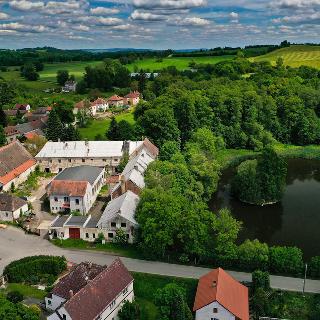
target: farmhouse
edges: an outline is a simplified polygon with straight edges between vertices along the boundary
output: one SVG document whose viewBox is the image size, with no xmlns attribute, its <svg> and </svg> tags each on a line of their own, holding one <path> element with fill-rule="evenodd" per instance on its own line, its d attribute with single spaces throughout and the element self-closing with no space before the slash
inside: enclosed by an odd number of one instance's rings
<svg viewBox="0 0 320 320">
<path fill-rule="evenodd" d="M 124 103 L 124 98 L 117 95 L 115 95 L 111 96 L 108 100 L 108 104 L 111 106 L 120 107 L 118 106 L 122 106 L 126 103 Z"/>
<path fill-rule="evenodd" d="M 64 86 L 63 88 L 62 86 L 62 92 L 68 93 L 69 92 L 75 92 L 76 90 L 77 82 L 73 81 L 69 80 L 71 81 L 66 81 L 66 82 Z"/>
<path fill-rule="evenodd" d="M 47 172 L 52 172 L 56 173 L 66 168 L 81 165 L 85 165 L 105 167 L 107 172 L 112 174 L 115 173 L 118 166 L 124 154 L 128 153 L 129 154 L 133 153 L 138 147 L 142 146 L 143 142 L 141 141 L 70 141 L 66 142 L 47 142 L 41 151 L 35 156 L 41 169 Z"/>
<path fill-rule="evenodd" d="M 137 105 L 140 101 L 140 93 L 138 91 L 135 91 L 131 92 L 125 96 L 126 102 L 126 104 L 133 106 Z"/>
<path fill-rule="evenodd" d="M 26 180 L 31 172 L 35 169 L 36 162 L 29 152 L 28 152 L 18 140 L 0 148 L 0 191 L 9 191 L 12 185 L 17 186 Z"/>
<path fill-rule="evenodd" d="M 28 212 L 28 205 L 27 201 L 13 195 L 6 193 L 1 193 L 0 196 L 0 221 L 9 221 L 11 222 L 18 219 L 20 216 Z"/>
<path fill-rule="evenodd" d="M 65 212 L 71 212 L 75 211 L 86 215 L 94 203 L 105 181 L 105 167 L 97 167 L 85 165 L 83 166 L 79 166 L 67 168 L 58 174 L 47 186 L 47 192 L 50 202 L 50 209 L 52 213 Z"/>
<path fill-rule="evenodd" d="M 60 280 L 53 290 L 50 296 L 46 298 L 46 305 L 48 309 L 55 312 L 46 318 L 49 320 L 91 320 L 102 319 L 106 320 L 117 319 L 117 315 L 125 301 L 132 302 L 134 298 L 133 283 L 134 279 L 118 257 L 110 266 L 100 266 L 88 263 L 82 263 L 72 269 L 70 273 Z"/>
<path fill-rule="evenodd" d="M 93 109 L 94 107 L 96 111 L 100 112 L 104 112 L 109 108 L 109 104 L 108 103 L 105 99 L 101 98 L 96 99 L 95 101 L 91 102 L 91 106 Z"/>
<path fill-rule="evenodd" d="M 139 226 L 135 219 L 135 213 L 139 200 L 139 196 L 130 191 L 128 191 L 119 197 L 110 201 L 104 211 L 100 219 L 97 224 L 98 229 L 103 233 L 107 241 L 113 241 L 116 235 L 116 231 L 121 228 L 125 233 L 127 237 L 128 242 L 131 243 L 134 241 L 134 230 Z"/>
<path fill-rule="evenodd" d="M 249 320 L 249 311 L 248 288 L 238 282 L 222 269 L 218 268 L 213 270 L 199 279 L 193 310 L 196 314 L 195 320 L 205 320 L 209 319 L 218 320 Z"/>
<path fill-rule="evenodd" d="M 90 116 L 95 116 L 97 111 L 96 105 L 92 105 L 89 101 L 85 100 L 82 100 L 74 105 L 73 113 L 76 115 L 82 110 L 86 112 L 86 113 L 92 115 Z"/>
</svg>

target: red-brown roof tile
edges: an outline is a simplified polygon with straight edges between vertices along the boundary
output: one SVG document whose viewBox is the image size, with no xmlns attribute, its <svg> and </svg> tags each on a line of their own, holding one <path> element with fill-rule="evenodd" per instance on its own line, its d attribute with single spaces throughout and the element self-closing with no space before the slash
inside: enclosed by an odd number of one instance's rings
<svg viewBox="0 0 320 320">
<path fill-rule="evenodd" d="M 135 98 L 139 98 L 140 96 L 140 92 L 136 91 L 132 91 L 134 92 L 131 92 L 124 97 L 127 98 L 133 98 L 131 99 Z"/>
<path fill-rule="evenodd" d="M 117 95 L 115 95 L 111 96 L 108 100 L 109 101 L 120 101 L 124 99 L 124 98 Z"/>
<path fill-rule="evenodd" d="M 58 180 L 54 180 L 49 184 L 48 189 L 48 194 L 53 195 L 57 195 L 76 196 L 84 196 L 86 193 L 88 182 L 86 181 L 74 181 Z"/>
<path fill-rule="evenodd" d="M 64 307 L 72 319 L 81 320 L 92 320 L 97 319 L 100 314 L 104 311 L 117 296 L 120 293 L 134 280 L 127 269 L 118 257 L 109 267 L 107 267 L 98 275 L 77 293 L 68 301 L 65 303 Z"/>
<path fill-rule="evenodd" d="M 249 320 L 248 288 L 241 284 L 222 269 L 218 268 L 200 278 L 198 285 L 193 311 L 196 311 L 215 301 L 216 301 L 236 317 L 241 320 Z"/>
</svg>

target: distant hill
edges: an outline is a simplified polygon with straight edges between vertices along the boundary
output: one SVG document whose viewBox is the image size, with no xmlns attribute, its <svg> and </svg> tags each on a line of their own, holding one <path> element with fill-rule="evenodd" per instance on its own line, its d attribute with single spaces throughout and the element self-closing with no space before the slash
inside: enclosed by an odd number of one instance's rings
<svg viewBox="0 0 320 320">
<path fill-rule="evenodd" d="M 249 59 L 252 61 L 269 61 L 274 65 L 279 57 L 283 58 L 285 65 L 294 67 L 298 67 L 302 65 L 318 68 L 320 69 L 320 46 L 304 45 L 291 45 L 290 47 L 282 48 L 261 56 Z"/>
</svg>

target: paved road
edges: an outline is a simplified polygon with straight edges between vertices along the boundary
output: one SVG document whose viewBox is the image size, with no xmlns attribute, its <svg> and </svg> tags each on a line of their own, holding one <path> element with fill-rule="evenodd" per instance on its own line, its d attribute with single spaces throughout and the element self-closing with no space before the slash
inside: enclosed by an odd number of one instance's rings
<svg viewBox="0 0 320 320">
<path fill-rule="evenodd" d="M 117 257 L 101 252 L 71 250 L 67 250 L 56 247 L 49 242 L 36 236 L 30 235 L 25 235 L 23 231 L 16 228 L 10 227 L 5 230 L 0 229 L 0 275 L 4 267 L 11 261 L 27 256 L 42 254 L 57 255 L 64 255 L 69 260 L 78 263 L 82 261 L 92 261 L 99 264 L 109 264 Z M 192 278 L 198 278 L 209 271 L 210 269 L 198 267 L 177 265 L 164 263 L 132 259 L 123 257 L 122 260 L 130 271 L 158 274 L 162 275 Z M 271 286 L 274 288 L 295 291 L 302 291 L 303 281 L 302 279 L 277 276 L 271 276 Z M 307 280 L 306 287 L 306 292 L 320 293 L 320 281 L 312 280 Z M 240 272 L 230 272 L 230 274 L 240 281 L 251 281 L 251 274 Z"/>
</svg>

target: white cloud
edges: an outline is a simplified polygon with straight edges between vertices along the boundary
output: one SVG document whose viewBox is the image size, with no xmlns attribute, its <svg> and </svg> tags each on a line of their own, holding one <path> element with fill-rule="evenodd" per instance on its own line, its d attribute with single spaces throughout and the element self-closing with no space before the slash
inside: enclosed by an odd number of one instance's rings
<svg viewBox="0 0 320 320">
<path fill-rule="evenodd" d="M 210 25 L 210 21 L 209 20 L 197 17 L 189 17 L 183 18 L 179 17 L 177 18 L 173 18 L 168 21 L 168 24 L 171 25 L 185 26 L 187 27 L 189 26 L 202 27 Z"/>
<path fill-rule="evenodd" d="M 9 15 L 5 13 L 1 12 L 0 13 L 0 20 L 5 20 L 9 18 Z"/>
<path fill-rule="evenodd" d="M 95 7 L 97 8 L 92 8 L 90 9 L 90 13 L 94 15 L 101 15 L 116 14 L 120 12 L 120 10 L 116 8 L 111 8 L 99 7 Z"/>
<path fill-rule="evenodd" d="M 44 32 L 49 30 L 46 26 L 40 25 L 30 25 L 22 24 L 18 22 L 13 22 L 5 24 L 0 24 L 0 29 L 7 30 L 13 30 L 23 32 L 34 32 L 39 33 Z"/>
<path fill-rule="evenodd" d="M 311 8 L 316 5 L 320 5 L 320 0 L 273 0 L 270 5 L 275 8 L 290 9 L 308 8 Z"/>
<path fill-rule="evenodd" d="M 164 15 L 156 14 L 149 12 L 137 10 L 134 10 L 131 15 L 131 18 L 134 20 L 154 21 L 166 20 L 168 18 Z"/>
<path fill-rule="evenodd" d="M 133 0 L 133 5 L 138 8 L 143 8 L 147 9 L 158 8 L 179 9 L 187 9 L 197 7 L 205 6 L 208 2 L 205 0 Z"/>
<path fill-rule="evenodd" d="M 231 19 L 231 22 L 236 23 L 240 22 L 239 21 L 239 14 L 235 12 L 231 12 L 229 15 Z"/>
<path fill-rule="evenodd" d="M 84 25 L 76 25 L 72 26 L 72 29 L 79 31 L 89 31 L 90 29 L 88 26 Z"/>
<path fill-rule="evenodd" d="M 10 7 L 16 10 L 24 11 L 37 10 L 44 8 L 44 2 L 39 2 L 41 1 L 35 2 L 34 2 L 26 0 L 15 0 L 9 2 Z"/>
<path fill-rule="evenodd" d="M 121 25 L 113 26 L 112 29 L 115 30 L 123 31 L 132 29 L 133 27 L 132 25 L 128 24 L 123 24 Z"/>
<path fill-rule="evenodd" d="M 124 21 L 118 18 L 106 17 L 97 17 L 94 21 L 96 24 L 106 26 L 110 26 L 121 25 L 123 22 Z"/>
</svg>

